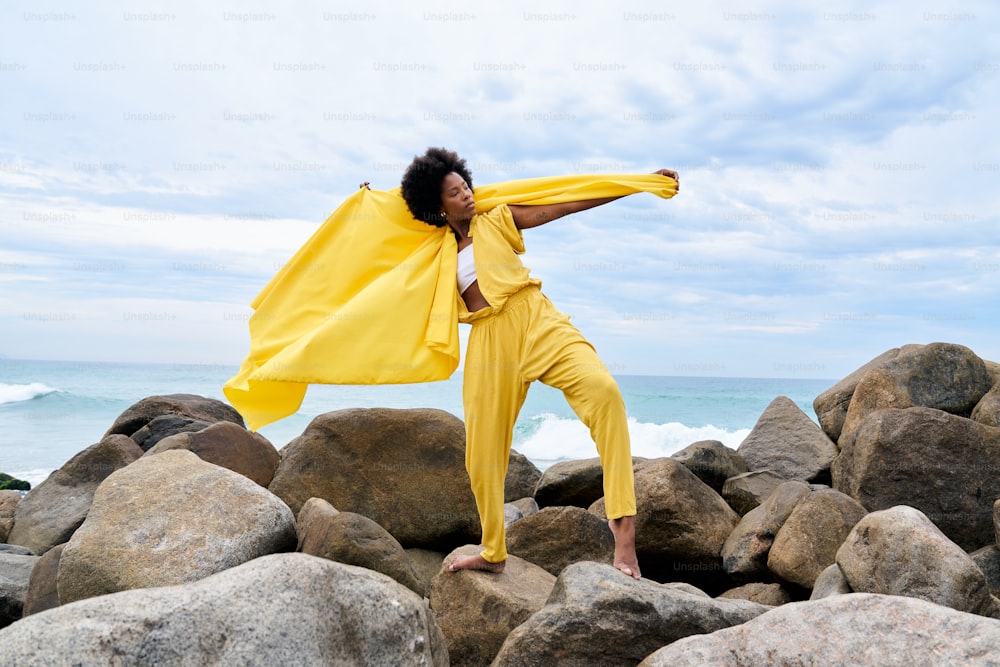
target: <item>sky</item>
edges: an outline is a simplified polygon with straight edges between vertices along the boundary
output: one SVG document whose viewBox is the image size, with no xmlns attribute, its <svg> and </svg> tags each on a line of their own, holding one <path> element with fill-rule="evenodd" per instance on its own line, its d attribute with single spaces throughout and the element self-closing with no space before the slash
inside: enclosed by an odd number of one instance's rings
<svg viewBox="0 0 1000 667">
<path fill-rule="evenodd" d="M 238 365 L 249 348 L 250 300 L 362 180 L 379 190 L 396 187 L 408 162 L 430 146 L 444 146 L 466 157 L 475 183 L 574 173 L 647 173 L 664 167 L 680 171 L 681 193 L 671 201 L 640 194 L 526 231 L 524 260 L 557 307 L 568 312 L 615 374 L 840 378 L 891 347 L 940 341 L 965 345 L 985 359 L 1000 361 L 1000 245 L 998 241 L 1000 50 L 990 35 L 1000 16 L 996 3 L 874 2 L 599 2 L 553 0 L 495 3 L 167 2 L 12 0 L 0 6 L 0 355 L 8 358 Z"/>
</svg>

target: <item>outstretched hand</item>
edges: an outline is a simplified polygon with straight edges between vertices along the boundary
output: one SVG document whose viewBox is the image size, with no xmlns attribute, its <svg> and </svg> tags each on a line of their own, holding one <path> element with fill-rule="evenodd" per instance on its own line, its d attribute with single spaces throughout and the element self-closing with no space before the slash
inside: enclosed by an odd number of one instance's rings
<svg viewBox="0 0 1000 667">
<path fill-rule="evenodd" d="M 661 169 L 652 173 L 670 177 L 679 182 L 679 175 L 676 171 L 668 169 Z"/>
</svg>

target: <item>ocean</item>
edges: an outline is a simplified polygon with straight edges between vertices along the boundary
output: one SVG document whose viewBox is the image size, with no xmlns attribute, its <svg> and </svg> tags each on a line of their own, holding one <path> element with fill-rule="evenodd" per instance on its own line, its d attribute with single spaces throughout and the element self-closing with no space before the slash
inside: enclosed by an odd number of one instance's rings
<svg viewBox="0 0 1000 667">
<path fill-rule="evenodd" d="M 237 366 L 185 364 L 134 364 L 0 359 L 0 471 L 36 485 L 78 452 L 99 441 L 120 413 L 145 396 L 179 393 L 197 394 L 223 400 L 222 384 L 237 371 Z M 836 380 L 616 375 L 628 409 L 633 455 L 653 458 L 670 455 L 696 441 L 714 439 L 736 449 L 769 403 L 778 396 L 788 396 L 815 422 L 812 399 L 833 385 Z M 446 381 L 422 384 L 369 386 L 311 385 L 299 413 L 259 430 L 279 449 L 302 432 L 314 416 L 334 410 L 353 407 L 438 408 L 461 417 L 461 373 Z M 513 447 L 543 470 L 556 461 L 597 456 L 586 428 L 578 421 L 559 392 L 536 382 L 532 386 L 515 428 Z"/>
</svg>

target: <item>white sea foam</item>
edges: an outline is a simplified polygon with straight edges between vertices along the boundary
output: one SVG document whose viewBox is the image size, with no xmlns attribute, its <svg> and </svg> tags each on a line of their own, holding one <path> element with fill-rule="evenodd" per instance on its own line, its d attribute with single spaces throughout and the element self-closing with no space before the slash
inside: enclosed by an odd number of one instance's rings
<svg viewBox="0 0 1000 667">
<path fill-rule="evenodd" d="M 514 448 L 541 468 L 559 460 L 573 460 L 596 457 L 597 452 L 588 430 L 579 420 L 559 417 L 553 414 L 542 414 L 534 418 L 538 423 L 537 427 L 520 441 L 514 443 Z M 730 431 L 710 425 L 694 427 L 675 422 L 661 424 L 640 422 L 630 417 L 629 426 L 632 455 L 653 458 L 669 456 L 699 440 L 717 440 L 734 449 L 746 438 L 751 429 L 741 429 Z"/>
<path fill-rule="evenodd" d="M 8 384 L 0 383 L 0 405 L 17 402 L 30 400 L 44 395 L 59 391 L 59 389 L 51 387 L 45 384 L 36 382 L 28 384 Z"/>
<path fill-rule="evenodd" d="M 54 470 L 42 469 L 32 469 L 34 470 L 22 471 L 17 471 L 7 472 L 7 474 L 13 478 L 29 482 L 32 489 L 33 489 L 43 482 Z"/>
</svg>

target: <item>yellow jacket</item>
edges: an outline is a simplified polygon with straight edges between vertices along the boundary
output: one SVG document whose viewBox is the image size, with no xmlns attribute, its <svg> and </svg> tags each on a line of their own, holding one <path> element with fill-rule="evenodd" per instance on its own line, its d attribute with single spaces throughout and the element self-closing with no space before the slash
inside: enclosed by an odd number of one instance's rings
<svg viewBox="0 0 1000 667">
<path fill-rule="evenodd" d="M 383 384 L 446 380 L 457 368 L 460 356 L 457 323 L 465 308 L 457 289 L 456 242 L 448 227 L 435 227 L 413 219 L 397 188 L 388 192 L 362 189 L 344 201 L 250 303 L 255 312 L 249 320 L 251 348 L 238 373 L 222 388 L 226 396 L 254 430 L 296 412 L 309 384 Z M 544 204 L 618 196 L 647 191 L 668 199 L 676 193 L 677 183 L 667 176 L 651 175 L 577 175 L 516 180 L 475 187 L 477 211 L 486 212 L 503 203 Z"/>
</svg>

